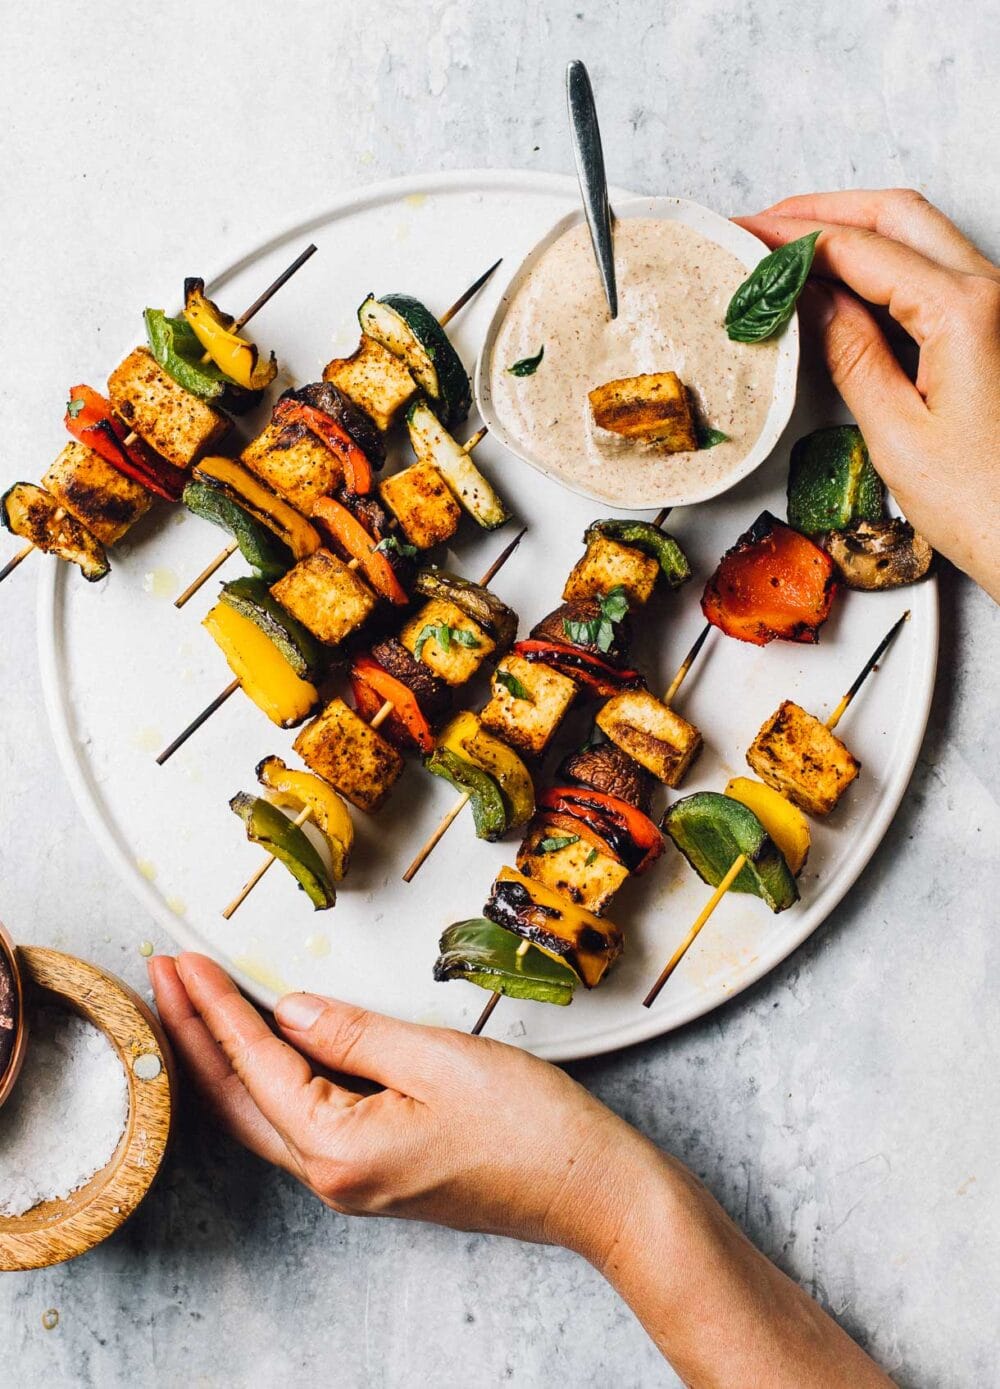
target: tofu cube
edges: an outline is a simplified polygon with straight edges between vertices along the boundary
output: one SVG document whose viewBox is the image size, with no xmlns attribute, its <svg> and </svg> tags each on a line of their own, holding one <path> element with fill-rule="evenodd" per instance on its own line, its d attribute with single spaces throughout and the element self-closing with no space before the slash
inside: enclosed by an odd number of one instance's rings
<svg viewBox="0 0 1000 1389">
<path fill-rule="evenodd" d="M 286 499 L 305 516 L 311 515 L 314 504 L 320 497 L 331 494 L 343 479 L 343 468 L 334 454 L 301 421 L 283 425 L 279 422 L 272 422 L 242 451 L 241 460 L 250 471 L 275 492 Z"/>
<path fill-rule="evenodd" d="M 229 429 L 230 422 L 225 415 L 183 388 L 161 369 L 147 349 L 138 347 L 113 371 L 108 381 L 109 397 L 114 410 L 139 436 L 164 458 L 178 467 L 185 468 L 216 447 Z"/>
<path fill-rule="evenodd" d="M 612 380 L 590 391 L 588 396 L 596 426 L 626 438 L 654 443 L 665 452 L 694 452 L 698 447 L 692 404 L 687 389 L 673 371 Z"/>
<path fill-rule="evenodd" d="M 680 784 L 701 748 L 703 740 L 698 729 L 675 713 L 647 690 L 624 691 L 610 698 L 601 708 L 596 717 L 597 724 L 608 738 L 666 785 L 675 787 Z"/>
<path fill-rule="evenodd" d="M 516 865 L 523 875 L 541 883 L 596 914 L 600 914 L 629 876 L 628 870 L 619 862 L 599 850 L 581 835 L 574 843 L 554 850 L 542 850 L 543 842 L 572 837 L 569 828 L 556 827 L 537 820 L 532 823 L 517 855 Z"/>
<path fill-rule="evenodd" d="M 270 593 L 287 611 L 325 644 L 336 645 L 361 626 L 375 608 L 377 599 L 366 583 L 332 552 L 321 548 L 298 563 L 271 586 Z"/>
<path fill-rule="evenodd" d="M 366 723 L 339 698 L 334 698 L 296 737 L 294 748 L 309 768 L 328 782 L 357 808 L 370 812 L 378 810 L 403 771 L 404 762 L 398 751 Z"/>
<path fill-rule="evenodd" d="M 640 606 L 648 601 L 653 592 L 659 571 L 658 560 L 637 549 L 597 533 L 588 544 L 584 554 L 571 571 L 563 591 L 564 601 L 577 601 L 601 596 L 619 585 L 623 586 L 631 606 Z"/>
<path fill-rule="evenodd" d="M 861 765 L 842 742 L 817 718 L 791 701 L 784 701 L 775 713 L 765 722 L 747 752 L 747 762 L 766 784 L 787 797 L 804 811 L 819 816 L 827 815 L 832 811 L 847 788 L 859 774 Z"/>
<path fill-rule="evenodd" d="M 428 601 L 405 625 L 398 636 L 401 643 L 416 657 L 418 644 L 424 636 L 427 628 L 448 628 L 447 648 L 439 635 L 427 635 L 422 645 L 418 659 L 435 675 L 451 686 L 460 686 L 471 680 L 497 645 L 484 630 L 457 605 L 445 598 L 435 598 Z M 471 644 L 462 644 L 463 638 L 455 639 L 454 632 L 466 633 Z"/>
<path fill-rule="evenodd" d="M 379 490 L 382 499 L 396 517 L 409 543 L 420 549 L 429 549 L 451 538 L 457 530 L 462 515 L 459 505 L 440 472 L 431 462 L 425 460 L 414 464 L 382 481 Z"/>
<path fill-rule="evenodd" d="M 41 483 L 70 514 L 86 526 L 95 537 L 106 545 L 115 544 L 149 508 L 153 496 L 141 484 L 121 474 L 98 453 L 75 439 L 65 445 L 44 476 Z"/>
<path fill-rule="evenodd" d="M 371 416 L 380 430 L 387 431 L 398 417 L 401 411 L 418 393 L 418 386 L 403 361 L 375 340 L 363 334 L 357 349 L 350 357 L 332 360 L 324 369 L 323 379 L 334 383 Z"/>
<path fill-rule="evenodd" d="M 576 682 L 542 662 L 532 662 L 511 652 L 498 664 L 497 671 L 511 675 L 524 687 L 531 699 L 527 700 L 516 697 L 494 673 L 491 698 L 481 712 L 481 720 L 485 726 L 515 749 L 529 756 L 541 757 L 573 701 L 577 691 Z"/>
</svg>

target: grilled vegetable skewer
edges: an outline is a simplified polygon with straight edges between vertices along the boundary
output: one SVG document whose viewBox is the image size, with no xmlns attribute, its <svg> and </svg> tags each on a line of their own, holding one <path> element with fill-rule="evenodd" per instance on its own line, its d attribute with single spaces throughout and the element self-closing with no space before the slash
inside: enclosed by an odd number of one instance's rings
<svg viewBox="0 0 1000 1389">
<path fill-rule="evenodd" d="M 718 879 L 714 891 L 683 940 L 674 952 L 643 1001 L 643 1007 L 651 1007 L 666 983 L 727 892 L 732 889 L 748 865 L 751 853 L 750 848 L 736 855 L 724 871 L 718 861 L 712 863 L 703 857 L 699 860 L 696 849 L 694 856 L 685 846 L 683 830 L 673 830 L 669 822 L 672 816 L 676 819 L 684 814 L 685 805 L 713 797 L 715 793 L 698 793 L 674 804 L 663 821 L 671 836 L 703 877 L 711 881 L 714 876 Z M 849 705 L 909 617 L 908 610 L 894 624 L 869 658 L 850 687 L 821 727 L 831 736 Z M 772 861 L 780 860 L 792 882 L 790 858 L 778 842 L 778 831 L 769 834 L 759 818 L 747 810 L 760 828 L 764 840 L 755 845 L 754 853 L 759 853 L 762 849 L 771 851 Z M 791 901 L 772 897 L 765 886 L 763 890 L 750 888 L 765 897 L 775 911 L 783 910 Z M 762 792 L 772 788 L 772 794 L 789 795 L 791 788 L 786 780 L 778 784 L 765 776 L 768 786 L 760 788 Z M 822 814 L 833 807 L 822 802 L 818 805 L 814 801 L 805 806 Z M 764 774 L 748 753 L 748 760 L 755 769 Z M 840 791 L 857 775 L 854 769 Z M 810 757 L 814 770 L 817 757 L 812 753 Z M 840 750 L 844 746 L 837 740 L 832 740 Z M 775 722 L 771 719 L 762 733 Z M 720 801 L 728 799 L 728 796 L 715 798 Z M 795 810 L 795 806 L 788 806 L 789 811 Z M 856 769 L 857 765 L 851 757 L 851 762 Z M 754 745 L 761 740 L 760 734 Z"/>
<path fill-rule="evenodd" d="M 222 912 L 223 916 L 229 919 L 244 901 L 269 868 L 275 857 L 272 853 Z M 478 588 L 485 588 L 516 550 L 526 530 L 522 530 L 491 564 L 479 582 Z M 391 698 L 386 700 L 367 723 L 368 730 L 377 731 L 396 710 Z M 292 824 L 298 829 L 310 818 L 310 808 L 307 804 Z M 279 759 L 265 759 L 258 769 L 258 774 L 268 763 Z M 316 771 L 306 774 L 291 774 L 296 775 L 311 775 L 317 780 L 323 780 Z M 339 790 L 328 787 L 330 795 L 337 795 Z M 335 705 L 342 702 L 335 700 L 331 703 Z M 404 688 L 400 682 L 400 689 Z"/>
<path fill-rule="evenodd" d="M 379 300 L 370 294 L 358 311 L 363 341 L 353 357 L 329 362 L 324 375 L 344 408 L 351 406 L 368 421 L 381 462 L 385 454 L 380 435 L 422 386 L 434 407 L 443 412 L 440 380 L 451 384 L 445 423 L 466 417 L 469 405 L 468 378 L 443 329 L 488 281 L 500 263 L 500 259 L 469 286 L 439 320 L 411 296 L 389 295 Z M 508 519 L 506 510 L 484 477 L 464 457 L 482 437 L 484 430 L 463 447 L 456 444 L 425 401 L 416 399 L 407 411 L 407 426 L 419 463 L 388 480 L 382 490 L 383 499 L 392 507 L 394 498 L 409 505 L 411 493 L 436 489 L 442 505 L 449 502 L 444 530 L 416 538 L 420 548 L 428 548 L 454 531 L 458 515 L 457 500 L 489 529 Z M 288 392 L 277 406 L 272 424 L 244 453 L 244 462 L 257 473 L 271 447 L 287 450 L 287 430 L 290 425 L 316 426 L 315 409 L 325 412 L 318 396 L 323 387 L 307 387 L 304 391 Z M 281 485 L 287 459 L 277 471 L 265 468 L 262 479 L 305 513 L 329 489 L 321 483 Z M 174 602 L 180 609 L 240 546 L 238 538 L 211 561 Z M 367 453 L 374 452 L 347 418 L 339 421 Z M 371 490 L 354 485 L 354 492 Z"/>
<path fill-rule="evenodd" d="M 105 576 L 108 567 L 101 540 L 91 529 L 103 515 L 112 528 L 106 543 L 118 538 L 148 505 L 148 491 L 177 500 L 177 493 L 157 484 L 157 471 L 171 473 L 175 470 L 155 457 L 138 431 L 120 428 L 114 404 L 89 391 L 92 401 L 100 403 L 97 414 L 88 421 L 90 406 L 84 396 L 90 388 L 77 387 L 72 390 L 65 423 L 83 447 L 68 446 L 47 475 L 59 488 L 61 495 L 47 500 L 43 489 L 32 489 L 30 484 L 14 484 L 0 501 L 0 518 L 12 531 L 29 534 L 32 540 L 0 570 L 0 583 L 36 548 L 45 548 L 79 563 L 91 580 Z M 236 335 L 318 248 L 311 244 L 271 283 L 227 332 L 240 344 Z M 182 414 L 185 396 L 189 414 L 197 399 L 150 360 L 146 380 L 138 389 L 139 396 L 154 397 L 153 375 L 158 385 L 173 391 Z M 121 512 L 123 486 L 133 512 Z M 112 375 L 112 381 L 121 376 L 125 362 Z M 145 362 L 150 354 L 138 349 Z M 123 484 L 122 474 L 134 482 Z M 84 432 L 91 422 L 95 429 Z"/>
</svg>

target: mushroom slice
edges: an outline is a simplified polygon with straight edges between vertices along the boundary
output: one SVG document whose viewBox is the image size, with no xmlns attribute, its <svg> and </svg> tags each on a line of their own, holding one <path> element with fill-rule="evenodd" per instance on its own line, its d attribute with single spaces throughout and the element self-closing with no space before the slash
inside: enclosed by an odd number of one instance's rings
<svg viewBox="0 0 1000 1389">
<path fill-rule="evenodd" d="M 868 591 L 888 589 L 911 584 L 925 577 L 930 567 L 933 556 L 932 546 L 903 519 L 893 518 L 876 522 L 862 521 L 845 530 L 831 532 L 826 538 L 826 548 L 839 570 L 844 583 L 849 588 Z"/>
</svg>

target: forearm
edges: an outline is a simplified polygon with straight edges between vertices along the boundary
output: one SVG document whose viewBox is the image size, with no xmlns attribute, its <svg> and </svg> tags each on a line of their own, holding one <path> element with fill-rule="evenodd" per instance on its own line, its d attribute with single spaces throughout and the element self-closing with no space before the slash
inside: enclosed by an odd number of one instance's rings
<svg viewBox="0 0 1000 1389">
<path fill-rule="evenodd" d="M 607 1204 L 599 1232 L 591 1230 L 589 1247 L 580 1247 L 627 1302 L 678 1374 L 691 1386 L 814 1386 L 883 1386 L 891 1382 L 823 1310 L 751 1245 L 703 1186 L 679 1164 L 645 1143 L 629 1155 L 625 1180 L 616 1180 L 617 1194 Z"/>
</svg>

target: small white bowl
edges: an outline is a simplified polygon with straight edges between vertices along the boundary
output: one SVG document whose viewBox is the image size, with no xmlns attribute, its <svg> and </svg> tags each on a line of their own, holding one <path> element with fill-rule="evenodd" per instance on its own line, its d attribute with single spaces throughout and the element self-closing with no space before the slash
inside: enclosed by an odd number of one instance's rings
<svg viewBox="0 0 1000 1389">
<path fill-rule="evenodd" d="M 575 493 L 624 510 L 645 510 L 666 505 L 681 506 L 703 501 L 729 490 L 763 463 L 774 448 L 792 413 L 796 396 L 799 350 L 798 320 L 795 314 L 777 338 L 778 351 L 771 404 L 760 434 L 747 455 L 728 476 L 710 484 L 681 491 L 662 488 L 653 495 L 638 495 L 626 505 L 619 499 L 579 485 L 528 451 L 507 429 L 494 408 L 490 383 L 493 351 L 498 332 L 514 295 L 549 246 L 583 218 L 582 208 L 562 217 L 525 257 L 504 290 L 489 325 L 476 366 L 474 385 L 479 412 L 491 435 L 522 460 Z M 688 226 L 734 255 L 750 272 L 769 252 L 769 248 L 751 233 L 713 211 L 692 201 L 666 196 L 618 201 L 614 207 L 615 219 L 639 218 L 673 220 Z"/>
</svg>

